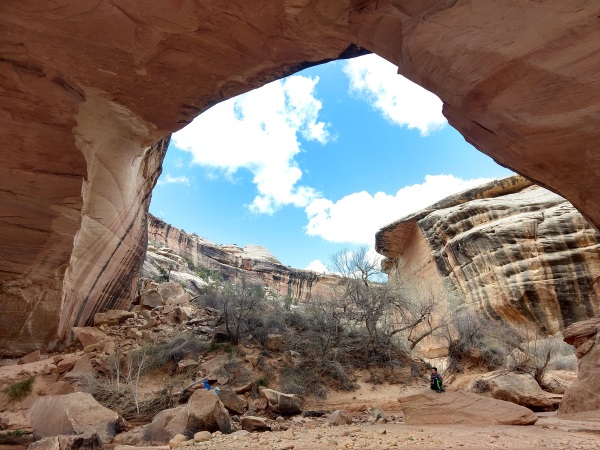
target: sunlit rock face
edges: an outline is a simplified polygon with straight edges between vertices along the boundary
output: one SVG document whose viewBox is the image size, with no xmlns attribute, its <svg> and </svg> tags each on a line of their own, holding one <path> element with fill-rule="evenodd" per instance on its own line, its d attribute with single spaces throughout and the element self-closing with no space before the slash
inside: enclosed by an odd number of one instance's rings
<svg viewBox="0 0 600 450">
<path fill-rule="evenodd" d="M 388 258 L 387 265 L 398 259 L 402 264 L 427 266 L 423 261 L 436 266 L 437 273 L 429 273 L 432 280 L 448 280 L 465 302 L 491 318 L 514 324 L 533 323 L 546 333 L 554 333 L 577 321 L 600 315 L 600 287 L 597 280 L 600 276 L 600 236 L 567 200 L 518 176 L 514 176 L 479 187 L 448 198 L 422 211 L 393 223 L 377 233 L 377 250 Z"/>
<path fill-rule="evenodd" d="M 67 338 L 71 326 L 88 324 L 94 311 L 126 304 L 131 300 L 132 273 L 138 272 L 145 227 L 142 221 L 165 147 L 156 143 L 216 103 L 317 63 L 374 51 L 399 66 L 399 72 L 438 95 L 444 103 L 444 114 L 468 141 L 503 164 L 564 195 L 596 226 L 600 225 L 600 205 L 593 194 L 598 184 L 600 131 L 600 56 L 598 52 L 600 3 L 585 0 L 532 2 L 387 0 L 259 0 L 248 2 L 128 0 L 67 2 L 56 0 L 3 0 L 0 7 L 0 157 L 0 308 L 0 351 L 20 354 Z"/>
<path fill-rule="evenodd" d="M 340 282 L 340 278 L 308 271 L 296 269 L 284 265 L 265 248 L 257 245 L 246 246 L 242 248 L 236 245 L 218 245 L 195 235 L 191 235 L 149 214 L 148 223 L 148 237 L 151 243 L 167 247 L 175 253 L 198 268 L 206 268 L 223 276 L 224 280 L 234 283 L 241 283 L 254 284 L 267 287 L 273 292 L 282 297 L 289 297 L 293 300 L 300 302 L 306 302 L 312 299 L 330 297 Z"/>
</svg>

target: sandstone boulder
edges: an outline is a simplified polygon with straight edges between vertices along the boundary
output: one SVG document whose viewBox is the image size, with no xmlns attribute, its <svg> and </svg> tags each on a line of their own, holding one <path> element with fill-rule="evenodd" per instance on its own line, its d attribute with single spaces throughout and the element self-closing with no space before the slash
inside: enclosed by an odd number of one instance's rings
<svg viewBox="0 0 600 450">
<path fill-rule="evenodd" d="M 271 427 L 268 424 L 264 418 L 255 416 L 245 416 L 240 418 L 240 422 L 242 429 L 251 432 L 266 431 L 270 431 Z"/>
<path fill-rule="evenodd" d="M 87 433 L 97 433 L 103 443 L 110 443 L 117 432 L 121 431 L 126 423 L 119 414 L 106 408 L 100 404 L 88 393 L 77 392 L 71 394 L 55 396 L 38 397 L 29 411 L 29 415 L 35 439 L 41 439 L 46 437 Z"/>
<path fill-rule="evenodd" d="M 248 401 L 240 397 L 232 390 L 228 388 L 221 388 L 219 391 L 218 396 L 220 400 L 228 411 L 229 413 L 233 414 L 240 415 L 244 414 L 248 407 Z"/>
<path fill-rule="evenodd" d="M 189 294 L 185 293 L 184 289 L 179 283 L 175 282 L 165 282 L 167 283 L 162 283 L 157 286 L 157 291 L 161 296 L 164 304 L 180 304 L 189 302 Z"/>
<path fill-rule="evenodd" d="M 94 317 L 94 326 L 107 325 L 111 326 L 120 324 L 124 322 L 130 318 L 134 318 L 135 314 L 133 312 L 122 310 L 110 310 L 103 313 L 97 313 Z"/>
<path fill-rule="evenodd" d="M 267 337 L 265 347 L 270 351 L 276 352 L 280 352 L 284 350 L 285 346 L 285 340 L 283 335 L 279 334 L 269 334 Z"/>
<path fill-rule="evenodd" d="M 144 433 L 144 440 L 151 443 L 160 444 L 167 444 L 176 434 L 180 434 L 185 431 L 185 420 L 179 420 L 180 425 L 176 427 L 177 423 L 171 423 L 176 416 L 183 410 L 185 409 L 185 405 L 180 407 L 167 409 L 160 412 L 154 417 L 150 425 L 146 429 Z"/>
<path fill-rule="evenodd" d="M 186 411 L 187 417 L 187 428 L 190 432 L 194 433 L 198 431 L 220 431 L 226 434 L 231 433 L 231 425 L 229 415 L 222 403 L 214 392 L 215 391 L 199 390 L 194 392 L 188 402 Z"/>
<path fill-rule="evenodd" d="M 303 402 L 301 398 L 293 394 L 287 394 L 270 389 L 262 388 L 259 393 L 267 400 L 269 409 L 276 413 L 286 416 L 301 414 L 303 407 Z"/>
<path fill-rule="evenodd" d="M 40 350 L 36 350 L 34 351 L 29 353 L 25 355 L 19 359 L 18 364 L 26 364 L 39 361 L 42 359 Z"/>
<path fill-rule="evenodd" d="M 141 302 L 142 305 L 150 308 L 154 308 L 163 305 L 163 299 L 162 297 L 156 288 L 152 289 L 145 289 L 140 292 Z"/>
<path fill-rule="evenodd" d="M 28 448 L 28 450 L 102 450 L 103 447 L 99 435 L 94 433 L 85 433 L 85 434 L 53 436 L 44 438 L 33 443 Z"/>
<path fill-rule="evenodd" d="M 147 428 L 144 434 L 144 440 L 156 444 L 167 444 L 178 435 L 183 435 L 191 439 L 198 431 L 218 431 L 225 433 L 231 433 L 231 425 L 228 412 L 213 391 L 200 390 L 195 391 L 186 405 L 161 411 L 153 418 L 152 422 Z"/>
<path fill-rule="evenodd" d="M 600 368 L 600 332 L 600 317 L 572 324 L 563 331 L 564 341 L 576 347 L 578 360 L 578 371 L 577 378 L 566 390 L 559 408 L 559 414 L 566 414 L 582 412 L 600 409 Z"/>
<path fill-rule="evenodd" d="M 523 406 L 535 411 L 553 411 L 553 405 L 544 392 L 535 380 L 532 375 L 525 373 L 516 373 L 494 372 L 474 379 L 468 389 L 471 392 L 477 392 L 484 388 L 486 392 L 492 397 L 499 400 L 503 400 Z"/>
<path fill-rule="evenodd" d="M 406 424 L 415 425 L 458 424 L 489 425 L 532 425 L 537 421 L 537 417 L 530 409 L 508 402 L 494 399 L 463 391 L 447 391 L 443 393 L 437 393 L 428 389 L 411 395 L 404 396 L 399 398 L 400 408 L 404 412 Z"/>
<path fill-rule="evenodd" d="M 353 420 L 352 416 L 346 411 L 342 410 L 335 410 L 328 418 L 326 422 L 333 426 L 348 425 L 352 424 Z"/>
<path fill-rule="evenodd" d="M 106 340 L 107 336 L 104 332 L 94 327 L 73 327 L 72 330 L 74 334 L 75 338 L 79 340 L 83 348 L 100 343 L 100 342 Z"/>
</svg>

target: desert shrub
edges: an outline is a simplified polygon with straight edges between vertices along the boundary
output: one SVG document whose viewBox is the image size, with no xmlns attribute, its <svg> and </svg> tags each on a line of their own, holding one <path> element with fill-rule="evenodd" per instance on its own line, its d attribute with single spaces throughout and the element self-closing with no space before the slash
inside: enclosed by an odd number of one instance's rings
<svg viewBox="0 0 600 450">
<path fill-rule="evenodd" d="M 298 395 L 304 397 L 308 397 L 325 398 L 327 393 L 327 389 L 323 384 L 321 379 L 314 367 L 304 365 L 296 368 L 285 367 L 280 370 L 280 390 L 286 393 Z"/>
<path fill-rule="evenodd" d="M 473 388 L 475 393 L 482 393 L 487 392 L 490 390 L 490 386 L 488 381 L 480 379 L 478 379 L 474 384 Z"/>
<path fill-rule="evenodd" d="M 35 378 L 33 375 L 20 381 L 15 382 L 11 384 L 4 389 L 4 392 L 11 401 L 16 400 L 21 400 L 31 394 Z"/>
<path fill-rule="evenodd" d="M 483 317 L 478 315 L 472 310 L 467 309 L 456 312 L 453 319 L 454 333 L 448 333 L 448 372 L 461 372 L 466 368 L 482 368 L 489 371 L 500 367 L 504 364 L 508 351 L 507 345 L 500 337 L 506 335 L 504 328 Z"/>
<path fill-rule="evenodd" d="M 265 310 L 265 294 L 263 289 L 258 285 L 235 284 L 223 282 L 224 283 L 215 283 L 208 288 L 204 293 L 196 298 L 196 302 L 203 307 L 209 307 L 219 311 L 224 322 L 225 332 L 232 344 L 237 345 L 243 337 L 247 337 L 250 333 L 250 328 L 255 327 L 257 323 L 261 323 L 260 320 Z"/>
<path fill-rule="evenodd" d="M 327 385 L 337 390 L 348 391 L 356 390 L 359 386 L 354 382 L 354 378 L 351 374 L 348 369 L 343 366 L 339 361 L 325 360 L 321 362 L 319 368 L 320 376 L 324 379 Z"/>
<path fill-rule="evenodd" d="M 263 387 L 268 388 L 270 384 L 270 380 L 266 377 L 262 377 L 255 380 L 255 385 Z"/>
<path fill-rule="evenodd" d="M 137 391 L 125 388 L 115 384 L 110 378 L 101 378 L 89 375 L 79 379 L 79 384 L 83 391 L 89 393 L 102 405 L 120 414 L 127 420 L 135 419 L 148 421 L 161 411 L 172 407 L 174 403 L 173 395 L 173 391 L 171 386 L 166 387 L 149 399 L 140 399 L 137 395 Z"/>
<path fill-rule="evenodd" d="M 183 335 L 162 343 L 151 343 L 143 345 L 140 349 L 133 353 L 137 359 L 145 358 L 143 373 L 165 366 L 169 362 L 173 361 L 177 362 L 187 357 L 196 357 L 207 351 L 208 344 L 191 335 Z"/>
</svg>

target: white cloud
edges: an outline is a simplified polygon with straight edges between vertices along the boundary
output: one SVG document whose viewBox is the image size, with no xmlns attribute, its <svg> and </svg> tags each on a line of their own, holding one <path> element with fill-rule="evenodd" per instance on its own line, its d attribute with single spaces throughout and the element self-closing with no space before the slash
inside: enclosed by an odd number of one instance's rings
<svg viewBox="0 0 600 450">
<path fill-rule="evenodd" d="M 486 178 L 464 180 L 451 175 L 426 175 L 424 183 L 403 187 L 394 196 L 381 192 L 372 195 L 365 191 L 354 193 L 344 197 L 336 202 L 323 198 L 317 198 L 305 207 L 305 211 L 309 220 L 305 230 L 307 234 L 313 236 L 319 236 L 328 241 L 339 243 L 366 244 L 373 245 L 375 234 L 381 227 L 430 205 L 450 195 L 492 181 Z"/>
<path fill-rule="evenodd" d="M 311 262 L 308 266 L 303 269 L 305 270 L 312 271 L 318 273 L 328 273 L 329 271 L 326 265 L 322 263 L 319 259 L 316 259 Z"/>
<path fill-rule="evenodd" d="M 185 176 L 179 176 L 175 177 L 168 173 L 166 173 L 160 177 L 157 183 L 158 185 L 173 184 L 184 184 L 189 186 L 190 184 L 190 180 Z"/>
<path fill-rule="evenodd" d="M 417 128 L 424 137 L 432 131 L 442 128 L 447 122 L 442 113 L 442 102 L 438 97 L 404 77 L 397 74 L 397 67 L 391 63 L 376 55 L 372 54 L 349 60 L 345 65 L 343 70 L 350 80 L 350 91 L 364 97 L 374 109 L 379 110 L 385 118 L 401 126 L 405 126 L 411 129 Z"/>
<path fill-rule="evenodd" d="M 192 163 L 215 169 L 230 177 L 241 168 L 251 171 L 258 193 L 249 208 L 255 212 L 271 214 L 283 205 L 305 206 L 318 194 L 313 188 L 297 185 L 303 175 L 294 158 L 301 150 L 298 139 L 300 134 L 304 139 L 326 143 L 329 139 L 328 125 L 318 120 L 318 115 L 322 105 L 315 97 L 315 87 L 319 79 L 300 76 L 293 76 L 281 81 L 275 81 L 261 88 L 221 103 L 208 110 L 183 129 L 173 135 L 175 145 L 193 156 Z"/>
</svg>

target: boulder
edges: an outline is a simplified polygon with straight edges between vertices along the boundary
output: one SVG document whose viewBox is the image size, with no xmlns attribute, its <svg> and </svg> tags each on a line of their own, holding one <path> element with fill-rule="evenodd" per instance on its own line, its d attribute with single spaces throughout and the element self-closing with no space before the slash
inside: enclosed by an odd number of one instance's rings
<svg viewBox="0 0 600 450">
<path fill-rule="evenodd" d="M 157 286 L 157 290 L 161 297 L 164 304 L 177 304 L 181 303 L 180 298 L 186 294 L 183 288 L 179 283 L 175 282 L 165 282 L 167 283 L 162 283 Z M 188 296 L 188 303 L 189 301 L 189 293 Z"/>
<path fill-rule="evenodd" d="M 28 450 L 101 450 L 103 447 L 99 435 L 95 433 L 85 433 L 85 434 L 53 436 L 44 438 L 33 443 L 28 448 Z"/>
<path fill-rule="evenodd" d="M 426 389 L 411 395 L 404 396 L 399 398 L 400 407 L 404 414 L 406 423 L 414 425 L 461 424 L 484 425 L 533 425 L 537 420 L 537 416 L 530 410 L 522 406 L 508 402 L 485 397 L 465 391 L 448 391 L 439 393 Z"/>
<path fill-rule="evenodd" d="M 534 411 L 553 411 L 553 405 L 531 374 L 525 373 L 513 373 L 493 372 L 473 380 L 468 390 L 475 393 L 481 391 L 482 387 L 486 388 L 486 393 L 495 399 L 508 401 L 528 408 Z"/>
<path fill-rule="evenodd" d="M 221 388 L 219 391 L 218 396 L 220 400 L 228 411 L 229 413 L 234 414 L 240 415 L 244 414 L 248 407 L 248 402 L 244 399 L 240 397 L 232 390 L 228 388 Z"/>
<path fill-rule="evenodd" d="M 185 409 L 185 405 L 180 407 L 167 409 L 160 412 L 154 417 L 151 423 L 145 430 L 143 439 L 148 442 L 160 444 L 158 443 L 166 444 L 176 435 L 185 432 L 185 421 L 179 421 L 180 427 L 175 427 L 176 423 L 170 424 L 173 420 L 181 411 Z"/>
<path fill-rule="evenodd" d="M 280 334 L 269 334 L 267 337 L 265 346 L 269 351 L 278 352 L 283 351 L 285 347 L 285 343 L 284 336 Z"/>
<path fill-rule="evenodd" d="M 301 398 L 293 394 L 287 394 L 270 389 L 262 388 L 259 393 L 267 400 L 269 409 L 276 413 L 286 416 L 301 414 L 303 407 L 303 402 Z"/>
<path fill-rule="evenodd" d="M 352 416 L 346 411 L 342 410 L 335 410 L 328 418 L 326 422 L 333 426 L 348 425 L 352 424 L 353 420 Z"/>
<path fill-rule="evenodd" d="M 241 417 L 240 421 L 242 429 L 250 432 L 259 431 L 270 431 L 271 427 L 268 424 L 265 419 L 257 416 L 245 416 Z"/>
<path fill-rule="evenodd" d="M 214 391 L 200 390 L 193 393 L 187 405 L 162 411 L 156 415 L 144 433 L 144 440 L 156 444 L 167 444 L 178 435 L 183 435 L 191 439 L 198 431 L 220 431 L 224 433 L 231 433 L 229 414 Z"/>
<path fill-rule="evenodd" d="M 34 351 L 29 353 L 25 355 L 18 360 L 18 364 L 26 364 L 39 361 L 42 359 L 41 356 L 41 352 L 40 350 L 36 350 Z"/>
<path fill-rule="evenodd" d="M 72 330 L 74 334 L 75 338 L 79 340 L 83 348 L 100 343 L 100 342 L 106 340 L 107 336 L 104 332 L 94 327 L 73 327 Z"/>
<path fill-rule="evenodd" d="M 187 428 L 192 434 L 198 431 L 220 431 L 226 434 L 231 433 L 231 425 L 229 415 L 223 404 L 214 392 L 215 391 L 199 390 L 193 393 L 188 402 L 185 413 L 187 414 Z"/>
<path fill-rule="evenodd" d="M 155 289 L 146 289 L 142 290 L 140 294 L 141 300 L 141 305 L 151 308 L 154 308 L 163 305 L 163 299 L 158 290 L 154 288 Z"/>
<path fill-rule="evenodd" d="M 65 381 L 58 381 L 47 385 L 40 390 L 39 394 L 49 396 L 70 394 L 74 392 L 74 389 L 71 384 Z"/>
<path fill-rule="evenodd" d="M 572 324 L 563 331 L 564 340 L 575 347 L 578 360 L 578 370 L 577 379 L 566 389 L 558 411 L 559 415 L 590 411 L 600 409 L 600 374 L 600 330 L 600 318 L 592 319 Z"/>
<path fill-rule="evenodd" d="M 178 362 L 177 367 L 177 372 L 182 373 L 192 369 L 198 366 L 198 361 L 197 361 L 193 359 L 186 359 Z"/>
<path fill-rule="evenodd" d="M 375 421 L 382 418 L 386 419 L 386 415 L 382 408 L 376 405 L 369 407 L 367 411 L 370 417 Z"/>
<path fill-rule="evenodd" d="M 92 365 L 89 357 L 84 355 L 76 361 L 74 366 L 69 372 L 64 375 L 64 378 L 69 379 L 76 379 L 86 375 L 92 374 L 96 373 Z"/>
<path fill-rule="evenodd" d="M 103 313 L 97 313 L 94 317 L 94 326 L 107 325 L 109 326 L 121 324 L 130 318 L 134 318 L 136 316 L 133 312 L 122 310 L 110 310 Z"/>
<path fill-rule="evenodd" d="M 117 432 L 121 431 L 126 424 L 123 418 L 117 413 L 99 404 L 89 393 L 77 392 L 71 394 L 55 396 L 38 397 L 29 411 L 29 416 L 34 436 L 38 440 L 47 437 L 87 433 L 97 433 L 103 443 L 110 443 Z"/>
</svg>

